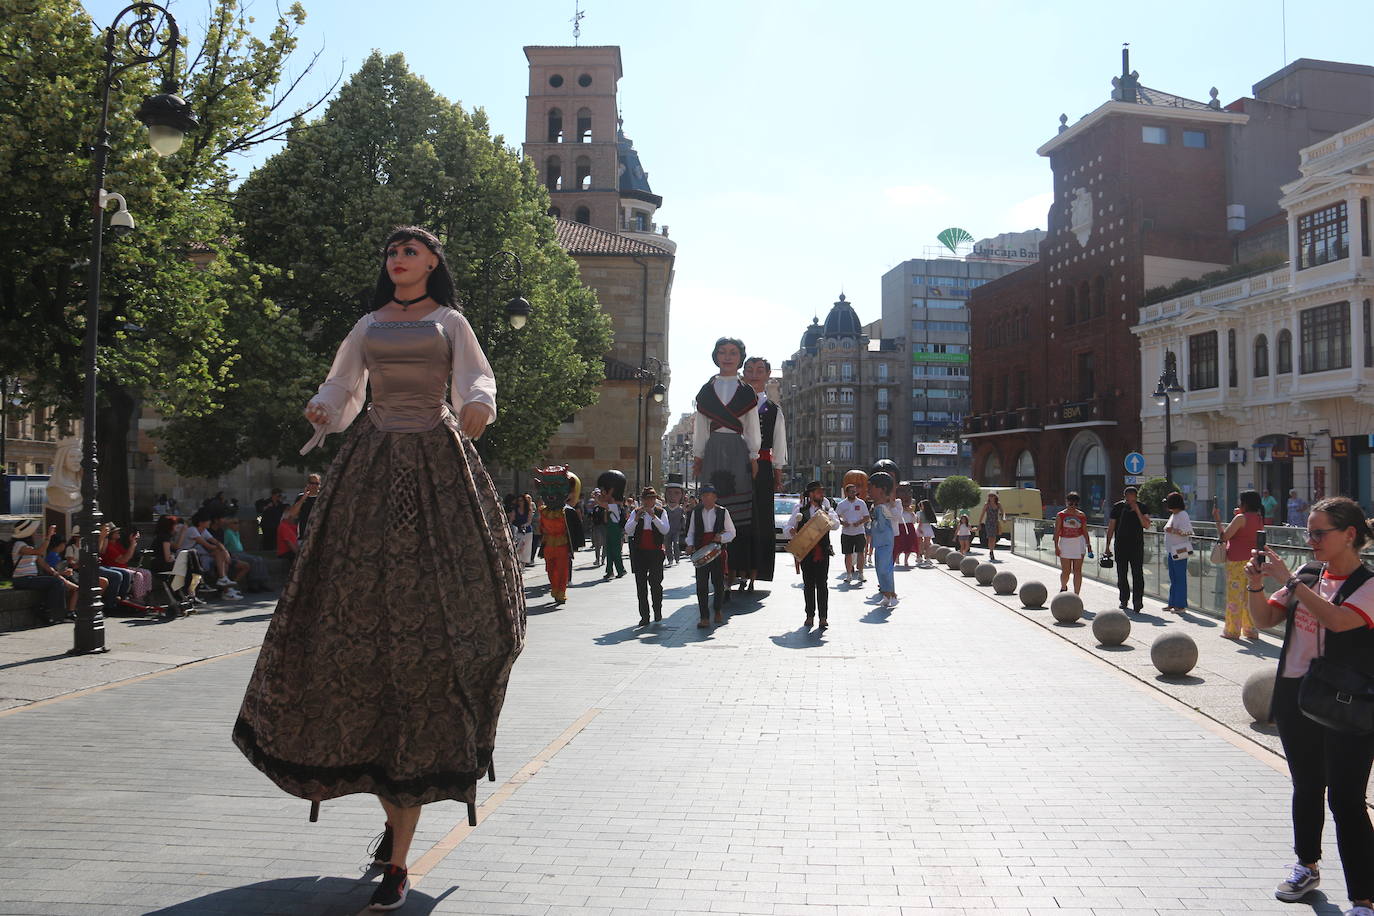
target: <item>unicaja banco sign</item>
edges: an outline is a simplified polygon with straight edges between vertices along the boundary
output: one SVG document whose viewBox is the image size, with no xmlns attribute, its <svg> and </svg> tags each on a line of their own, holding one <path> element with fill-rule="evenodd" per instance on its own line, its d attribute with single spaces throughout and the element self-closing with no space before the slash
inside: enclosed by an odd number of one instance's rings
<svg viewBox="0 0 1374 916">
<path fill-rule="evenodd" d="M 1039 253 L 1038 248 L 999 248 L 988 246 L 978 246 L 974 245 L 970 257 L 977 259 L 1000 260 L 1039 261 Z"/>
<path fill-rule="evenodd" d="M 916 352 L 912 354 L 914 362 L 949 363 L 966 364 L 970 362 L 970 354 L 964 353 L 944 353 Z"/>
</svg>

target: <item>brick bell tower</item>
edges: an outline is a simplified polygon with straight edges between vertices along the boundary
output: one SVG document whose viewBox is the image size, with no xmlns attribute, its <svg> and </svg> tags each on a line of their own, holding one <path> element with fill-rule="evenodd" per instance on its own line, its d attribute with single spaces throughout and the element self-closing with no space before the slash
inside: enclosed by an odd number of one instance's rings
<svg viewBox="0 0 1374 916">
<path fill-rule="evenodd" d="M 528 46 L 523 49 L 529 63 L 530 88 L 527 97 L 527 123 L 523 154 L 533 163 L 551 198 L 551 215 L 616 233 L 620 229 L 617 82 L 623 76 L 620 49 L 616 46 Z"/>
</svg>

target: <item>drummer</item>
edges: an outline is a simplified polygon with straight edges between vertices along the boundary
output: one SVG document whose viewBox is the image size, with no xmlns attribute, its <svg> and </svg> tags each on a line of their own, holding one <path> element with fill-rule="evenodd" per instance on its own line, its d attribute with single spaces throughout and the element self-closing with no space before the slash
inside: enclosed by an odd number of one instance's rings
<svg viewBox="0 0 1374 916">
<path fill-rule="evenodd" d="M 699 504 L 689 513 L 686 540 L 689 551 L 695 552 L 698 548 L 715 543 L 728 544 L 736 537 L 736 529 L 727 509 L 717 505 L 717 489 L 708 483 L 699 489 Z M 708 609 L 708 584 L 714 592 L 714 622 L 718 625 L 724 623 L 723 604 L 725 596 L 725 570 L 726 556 L 722 551 L 707 562 L 696 565 L 696 591 L 700 616 L 697 628 L 706 628 L 712 625 Z M 697 557 L 693 555 L 693 564 L 698 563 Z"/>
<path fill-rule="evenodd" d="M 832 512 L 826 515 L 829 529 L 806 557 L 800 560 L 804 591 L 805 613 L 805 627 L 813 626 L 816 612 L 819 611 L 819 629 L 823 630 L 828 627 L 828 569 L 833 550 L 829 532 L 839 529 L 841 525 L 837 515 Z M 807 524 L 816 513 L 825 511 L 828 506 L 821 481 L 813 481 L 807 484 L 805 491 L 807 498 L 792 515 L 784 529 L 784 536 L 790 539 Z"/>
</svg>

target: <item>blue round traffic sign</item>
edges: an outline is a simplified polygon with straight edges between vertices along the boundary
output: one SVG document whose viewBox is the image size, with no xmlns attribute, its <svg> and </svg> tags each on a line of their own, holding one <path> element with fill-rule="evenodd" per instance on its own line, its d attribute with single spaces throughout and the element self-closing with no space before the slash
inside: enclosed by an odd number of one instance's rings
<svg viewBox="0 0 1374 916">
<path fill-rule="evenodd" d="M 1125 469 L 1129 474 L 1136 475 L 1143 473 L 1146 462 L 1143 454 L 1136 452 L 1132 452 L 1125 455 L 1124 464 Z"/>
</svg>

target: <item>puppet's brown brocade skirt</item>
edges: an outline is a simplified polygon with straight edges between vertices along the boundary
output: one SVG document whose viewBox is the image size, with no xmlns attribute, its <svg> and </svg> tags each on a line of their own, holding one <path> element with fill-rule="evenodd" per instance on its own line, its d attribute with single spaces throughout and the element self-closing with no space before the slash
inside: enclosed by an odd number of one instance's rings
<svg viewBox="0 0 1374 916">
<path fill-rule="evenodd" d="M 233 740 L 249 760 L 287 793 L 314 801 L 367 792 L 404 807 L 446 799 L 473 802 L 476 782 L 488 769 L 511 668 L 523 645 L 526 621 L 522 583 L 498 496 L 470 440 L 444 425 L 423 433 L 383 432 L 364 417 L 355 423 L 327 475 L 302 540 L 302 548 L 273 617 L 233 731 Z"/>
</svg>

